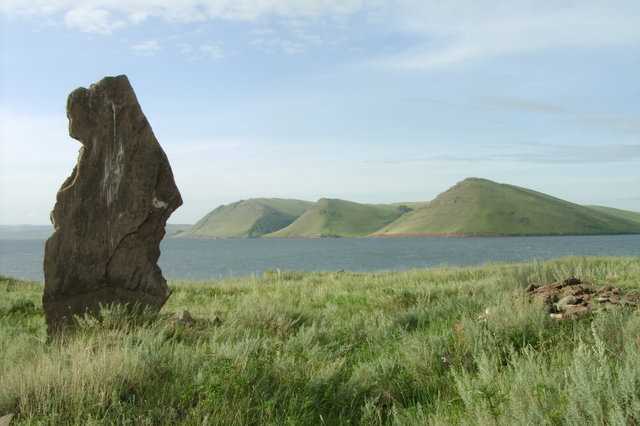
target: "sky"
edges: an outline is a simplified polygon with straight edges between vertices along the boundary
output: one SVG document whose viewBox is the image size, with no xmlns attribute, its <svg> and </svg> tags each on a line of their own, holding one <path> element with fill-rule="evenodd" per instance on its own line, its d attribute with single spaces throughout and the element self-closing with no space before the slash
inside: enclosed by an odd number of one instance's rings
<svg viewBox="0 0 640 426">
<path fill-rule="evenodd" d="M 636 0 L 387 0 L 1 0 L 0 5 L 0 224 L 47 224 L 57 191 L 74 166 L 80 144 L 68 136 L 65 107 L 68 94 L 77 87 L 86 87 L 107 75 L 126 74 L 170 162 L 185 204 L 171 216 L 171 223 L 193 223 L 218 205 L 253 197 L 281 197 L 313 200 L 326 197 L 373 203 L 428 200 L 462 179 L 473 176 L 526 187 L 578 203 L 603 205 L 640 211 L 640 3 Z"/>
</svg>

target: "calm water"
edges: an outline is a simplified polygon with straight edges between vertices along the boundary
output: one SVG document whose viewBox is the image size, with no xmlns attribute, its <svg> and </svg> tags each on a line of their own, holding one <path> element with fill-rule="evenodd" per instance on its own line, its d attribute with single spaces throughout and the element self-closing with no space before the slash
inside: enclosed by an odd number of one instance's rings
<svg viewBox="0 0 640 426">
<path fill-rule="evenodd" d="M 426 238 L 285 240 L 248 239 L 242 240 L 195 240 L 169 239 L 162 242 L 162 255 L 159 262 L 167 278 L 202 279 L 215 278 L 235 275 L 249 275 L 277 268 L 290 270 L 321 271 L 349 270 L 358 271 L 397 270 L 444 265 L 473 265 L 499 261 L 518 261 L 551 258 L 570 255 L 640 256 L 640 235 L 623 236 L 535 237 L 483 238 Z M 41 280 L 44 240 L 16 240 L 0 239 L 0 274 L 28 279 Z"/>
</svg>

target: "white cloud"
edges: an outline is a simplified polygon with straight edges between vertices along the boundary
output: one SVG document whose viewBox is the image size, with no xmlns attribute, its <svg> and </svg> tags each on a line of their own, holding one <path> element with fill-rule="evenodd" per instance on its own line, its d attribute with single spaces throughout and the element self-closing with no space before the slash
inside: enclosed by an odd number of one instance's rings
<svg viewBox="0 0 640 426">
<path fill-rule="evenodd" d="M 586 48 L 617 45 L 636 45 L 640 40 L 640 2 L 628 0 L 605 1 L 601 0 L 570 1 L 561 3 L 518 0 L 488 3 L 468 0 L 453 0 L 445 2 L 412 0 L 399 0 L 394 8 L 386 10 L 393 16 L 394 27 L 416 36 L 416 47 L 379 58 L 373 62 L 387 67 L 410 70 L 441 68 L 484 58 L 558 48 Z"/>
<path fill-rule="evenodd" d="M 3 0 L 0 9 L 7 14 L 56 18 L 60 16 L 69 28 L 87 32 L 107 34 L 129 25 L 138 25 L 153 17 L 172 22 L 201 22 L 218 19 L 252 21 L 264 18 L 258 28 L 269 27 L 271 17 L 282 18 L 293 26 L 314 18 L 320 18 L 338 22 L 357 14 L 370 16 L 368 22 L 382 32 L 402 33 L 412 38 L 414 48 L 385 53 L 373 61 L 376 65 L 407 70 L 419 70 L 447 67 L 481 59 L 558 48 L 573 48 L 636 45 L 640 42 L 640 0 L 568 0 L 561 2 L 533 0 L 489 1 L 465 0 L 194 0 L 83 0 Z M 269 46 L 268 33 L 255 34 L 255 44 L 261 44 L 272 50 L 278 49 L 290 54 L 301 53 L 303 45 L 324 43 L 317 33 L 309 33 L 300 37 L 285 37 L 279 45 Z"/>
<path fill-rule="evenodd" d="M 177 46 L 178 50 L 183 56 L 192 61 L 205 59 L 216 60 L 224 59 L 225 55 L 222 44 L 213 42 L 208 42 L 195 46 L 190 43 L 179 43 Z"/>
<path fill-rule="evenodd" d="M 221 45 L 214 43 L 208 43 L 200 46 L 199 49 L 202 55 L 210 59 L 217 60 L 224 58 L 224 53 Z"/>
<path fill-rule="evenodd" d="M 296 55 L 304 53 L 306 49 L 306 44 L 300 41 L 276 36 L 269 36 L 263 37 L 259 36 L 253 38 L 250 43 L 253 46 L 266 53 L 283 52 L 289 55 Z"/>
<path fill-rule="evenodd" d="M 179 1 L 165 0 L 84 0 L 81 4 L 76 0 L 3 0 L 0 11 L 10 15 L 43 16 L 60 15 L 64 17 L 65 24 L 70 28 L 88 32 L 107 34 L 128 24 L 138 24 L 151 17 L 156 17 L 173 22 L 199 22 L 212 19 L 245 20 L 254 20 L 267 16 L 278 16 L 290 18 L 310 18 L 329 15 L 347 15 L 361 10 L 366 0 L 186 0 Z"/>
<path fill-rule="evenodd" d="M 132 45 L 131 48 L 136 53 L 146 56 L 152 56 L 159 52 L 161 49 L 160 43 L 156 40 L 148 40 Z"/>
<path fill-rule="evenodd" d="M 65 23 L 69 28 L 79 30 L 83 32 L 102 34 L 110 34 L 115 30 L 124 26 L 124 21 L 117 19 L 107 10 L 99 8 L 88 8 L 84 7 L 71 9 L 66 12 L 64 16 Z"/>
</svg>

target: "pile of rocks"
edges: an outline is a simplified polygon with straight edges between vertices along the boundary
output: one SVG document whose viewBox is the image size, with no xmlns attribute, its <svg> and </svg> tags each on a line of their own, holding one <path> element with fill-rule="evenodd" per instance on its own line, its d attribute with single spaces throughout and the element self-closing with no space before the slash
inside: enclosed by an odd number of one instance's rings
<svg viewBox="0 0 640 426">
<path fill-rule="evenodd" d="M 595 311 L 625 307 L 635 307 L 640 306 L 640 290 L 627 291 L 611 286 L 597 286 L 593 284 L 584 282 L 578 278 L 572 277 L 561 281 L 544 285 L 530 284 L 526 290 L 529 295 L 543 301 L 551 318 L 560 320 L 567 319 L 574 319 Z"/>
</svg>

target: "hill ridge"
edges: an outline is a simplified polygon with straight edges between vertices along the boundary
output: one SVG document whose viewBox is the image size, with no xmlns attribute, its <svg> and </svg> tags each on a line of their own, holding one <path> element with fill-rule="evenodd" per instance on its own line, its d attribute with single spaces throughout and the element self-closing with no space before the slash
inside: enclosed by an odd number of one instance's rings
<svg viewBox="0 0 640 426">
<path fill-rule="evenodd" d="M 309 238 L 330 237 L 355 237 L 366 236 L 372 233 L 401 216 L 403 212 L 401 208 L 397 206 L 382 204 L 366 204 L 334 198 L 322 198 L 295 221 L 287 227 L 266 236 L 266 237 L 295 238 L 305 237 Z"/>
<path fill-rule="evenodd" d="M 501 236 L 506 235 L 586 235 L 640 233 L 640 224 L 530 189 L 508 184 L 498 183 L 486 179 L 468 178 L 458 183 L 439 195 L 431 202 L 403 216 L 393 223 L 375 233 L 376 236 L 417 235 Z"/>
<path fill-rule="evenodd" d="M 257 237 L 280 238 L 434 236 L 495 236 L 640 234 L 640 213 L 600 206 L 584 206 L 535 190 L 505 183 L 499 183 L 483 178 L 471 177 L 458 182 L 429 202 L 411 202 L 384 204 L 361 203 L 337 198 L 323 197 L 314 202 L 283 198 L 251 198 L 220 206 L 208 213 L 189 230 L 181 233 L 180 237 L 201 238 L 250 238 Z"/>
<path fill-rule="evenodd" d="M 219 206 L 207 214 L 190 229 L 182 233 L 177 237 L 188 238 L 253 238 L 262 236 L 285 227 L 294 221 L 308 209 L 313 203 L 303 200 L 280 198 L 266 198 L 262 197 L 242 200 Z"/>
</svg>

